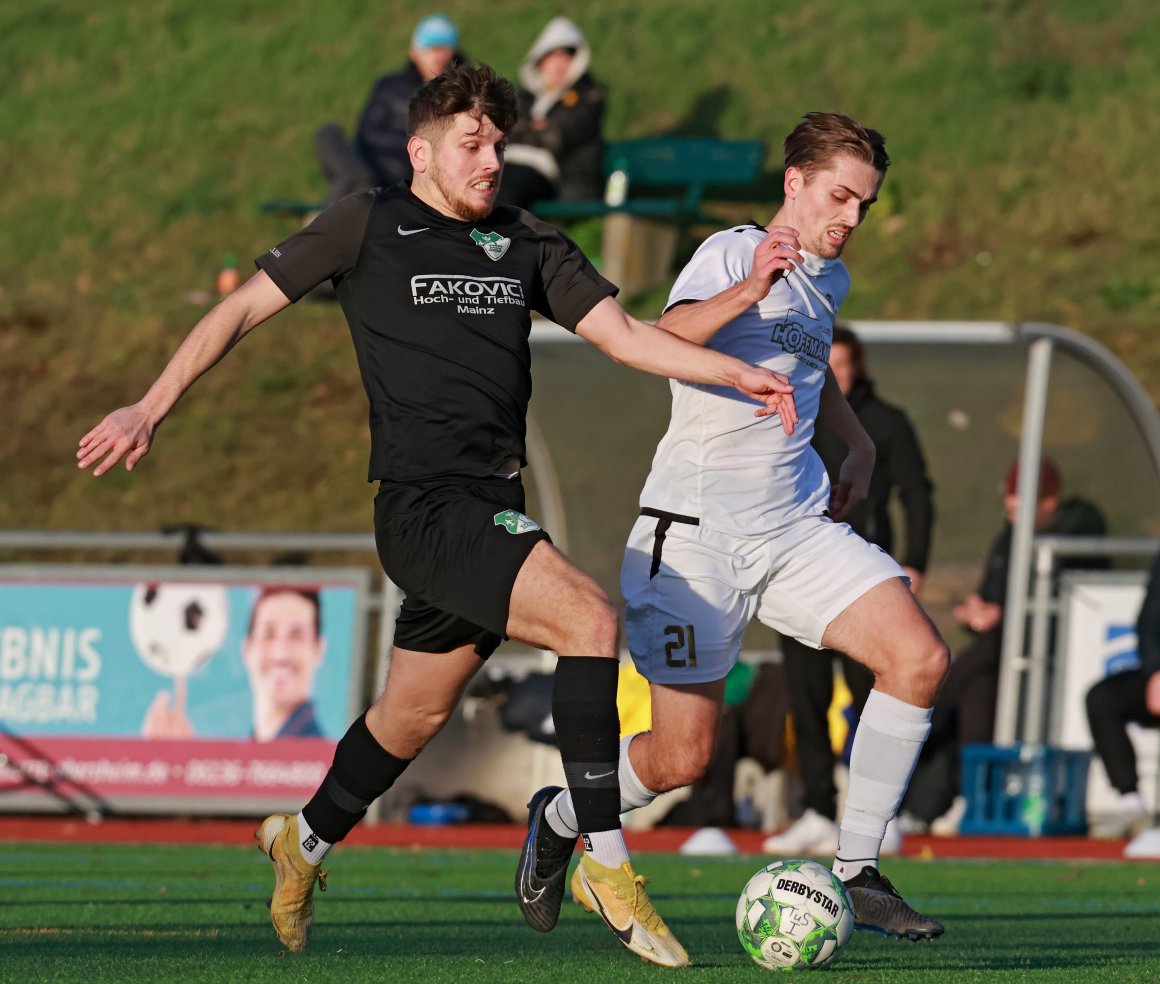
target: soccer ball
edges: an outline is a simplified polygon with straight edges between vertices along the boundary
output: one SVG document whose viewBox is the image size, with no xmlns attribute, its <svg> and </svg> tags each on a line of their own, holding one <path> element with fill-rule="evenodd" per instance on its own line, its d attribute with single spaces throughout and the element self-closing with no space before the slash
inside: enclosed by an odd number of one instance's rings
<svg viewBox="0 0 1160 984">
<path fill-rule="evenodd" d="M 158 674 L 173 677 L 185 677 L 204 666 L 223 644 L 228 629 L 229 609 L 226 588 L 220 584 L 164 582 L 138 585 L 131 595 L 129 617 L 131 638 L 143 662 Z"/>
<path fill-rule="evenodd" d="M 827 868 L 810 860 L 780 860 L 767 865 L 750 878 L 740 896 L 736 907 L 736 925 L 741 944 L 757 964 L 768 970 L 812 969 L 830 963 L 851 936 L 854 923 L 852 903 L 843 882 Z"/>
</svg>

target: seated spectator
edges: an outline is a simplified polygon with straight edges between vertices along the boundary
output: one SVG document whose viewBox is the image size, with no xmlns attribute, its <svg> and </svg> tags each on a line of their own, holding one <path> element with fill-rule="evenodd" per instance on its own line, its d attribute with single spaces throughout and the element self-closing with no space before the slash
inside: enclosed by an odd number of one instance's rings
<svg viewBox="0 0 1160 984">
<path fill-rule="evenodd" d="M 353 145 L 339 124 L 327 123 L 315 135 L 316 154 L 329 187 L 328 202 L 332 203 L 352 192 L 395 184 L 410 177 L 412 173 L 407 149 L 407 114 L 410 101 L 422 85 L 440 75 L 452 64 L 464 60 L 456 48 L 459 39 L 457 27 L 445 16 L 431 15 L 419 21 L 412 34 L 407 65 L 398 72 L 381 77 L 374 86 L 361 115 Z"/>
<path fill-rule="evenodd" d="M 1116 815 L 1092 826 L 1092 836 L 1113 839 L 1136 835 L 1149 823 L 1150 813 L 1139 792 L 1135 749 L 1127 732 L 1127 722 L 1151 728 L 1160 727 L 1160 554 L 1152 569 L 1137 625 L 1139 667 L 1106 677 L 1092 686 L 1086 696 L 1087 717 L 1096 752 L 1112 785 L 1121 794 Z"/>
<path fill-rule="evenodd" d="M 1008 521 L 991 546 L 980 587 L 952 610 L 955 618 L 974 635 L 973 641 L 953 660 L 934 707 L 932 729 L 903 802 L 899 822 L 905 832 L 955 833 L 966 805 L 960 794 L 961 748 L 963 744 L 993 743 L 1003 631 L 1003 607 L 1006 600 L 1011 540 L 1017 505 L 1018 462 L 1009 468 L 1004 483 L 1004 502 Z M 1034 531 L 1045 534 L 1104 535 L 1106 522 L 1096 505 L 1077 497 L 1063 499 L 1060 471 L 1050 459 L 1041 460 Z M 1106 557 L 1067 558 L 1060 564 L 1071 569 L 1108 567 Z"/>
<path fill-rule="evenodd" d="M 537 201 L 548 199 L 579 200 L 601 198 L 603 177 L 603 149 L 602 130 L 606 91 L 589 75 L 590 48 L 579 28 L 565 17 L 556 17 L 547 24 L 520 65 L 520 119 L 509 139 L 498 203 L 528 208 Z"/>
</svg>

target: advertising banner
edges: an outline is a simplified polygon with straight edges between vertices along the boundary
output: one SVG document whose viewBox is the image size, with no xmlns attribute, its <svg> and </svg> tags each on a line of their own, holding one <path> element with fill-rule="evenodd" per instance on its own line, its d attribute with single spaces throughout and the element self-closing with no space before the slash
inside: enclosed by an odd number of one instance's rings
<svg viewBox="0 0 1160 984">
<path fill-rule="evenodd" d="M 1061 634 L 1056 658 L 1051 743 L 1070 749 L 1092 749 L 1092 741 L 1086 717 L 1085 698 L 1090 687 L 1106 676 L 1138 666 L 1136 623 L 1145 592 L 1146 571 L 1066 571 L 1060 577 Z M 1160 759 L 1160 731 L 1129 725 L 1129 733 L 1137 754 L 1140 789 L 1146 803 L 1155 802 L 1158 763 Z M 1087 805 L 1089 816 L 1115 812 L 1119 795 L 1111 787 L 1098 758 L 1093 758 L 1089 774 Z"/>
<path fill-rule="evenodd" d="M 208 812 L 245 812 L 274 802 L 295 804 L 313 791 L 328 769 L 335 745 L 355 713 L 364 662 L 367 571 L 329 568 L 145 567 L 0 567 L 0 809 L 58 808 L 70 801 L 89 801 L 99 809 L 180 807 Z"/>
</svg>

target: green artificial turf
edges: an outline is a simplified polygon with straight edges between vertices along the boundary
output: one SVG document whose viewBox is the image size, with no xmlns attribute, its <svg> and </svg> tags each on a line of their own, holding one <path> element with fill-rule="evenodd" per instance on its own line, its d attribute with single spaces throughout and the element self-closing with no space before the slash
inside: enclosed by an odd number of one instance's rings
<svg viewBox="0 0 1160 984">
<path fill-rule="evenodd" d="M 0 980 L 28 982 L 201 981 L 423 982 L 434 981 L 625 984 L 677 974 L 682 981 L 753 982 L 766 975 L 744 955 L 735 937 L 733 914 L 737 893 L 764 858 L 706 859 L 654 854 L 637 858 L 658 909 L 691 953 L 694 967 L 676 972 L 644 964 L 622 948 L 597 918 L 566 902 L 558 928 L 546 937 L 526 928 L 511 896 L 514 851 L 414 851 L 378 848 L 340 849 L 331 859 L 330 889 L 318 900 L 312 944 L 307 954 L 284 954 L 274 937 L 263 905 L 272 880 L 267 862 L 253 849 L 196 846 L 6 845 L 0 851 Z M 935 943 L 911 944 L 857 932 L 824 979 L 839 982 L 1100 982 L 1138 984 L 1160 980 L 1160 868 L 1150 863 L 891 861 L 887 870 L 911 902 L 945 921 L 947 934 Z"/>
</svg>

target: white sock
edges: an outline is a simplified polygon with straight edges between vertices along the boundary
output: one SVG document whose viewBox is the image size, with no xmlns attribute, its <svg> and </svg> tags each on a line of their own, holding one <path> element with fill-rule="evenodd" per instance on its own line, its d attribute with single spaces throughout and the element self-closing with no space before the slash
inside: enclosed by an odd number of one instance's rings
<svg viewBox="0 0 1160 984">
<path fill-rule="evenodd" d="M 620 808 L 622 813 L 646 806 L 655 800 L 659 794 L 644 785 L 632 764 L 629 754 L 629 746 L 636 736 L 635 734 L 624 737 L 620 743 L 619 776 L 621 801 Z"/>
<path fill-rule="evenodd" d="M 629 856 L 621 828 L 591 833 L 584 833 L 582 837 L 585 853 L 604 866 L 612 868 L 617 868 L 629 861 Z"/>
<path fill-rule="evenodd" d="M 312 829 L 304 817 L 303 813 L 299 812 L 296 817 L 301 852 L 303 856 L 310 864 L 315 865 L 320 863 L 333 845 L 329 842 L 322 840 Z"/>
<path fill-rule="evenodd" d="M 659 794 L 644 786 L 632 765 L 627 751 L 636 734 L 624 737 L 620 744 L 618 774 L 620 789 L 620 812 L 623 813 L 650 804 Z M 565 837 L 575 837 L 580 833 L 570 795 L 565 788 L 546 808 L 545 815 L 550 828 L 559 835 Z"/>
<path fill-rule="evenodd" d="M 852 748 L 848 792 L 840 825 L 838 847 L 832 871 L 844 880 L 858 874 L 864 866 L 878 867 L 879 856 L 886 825 L 896 815 L 922 746 L 929 734 L 932 709 L 914 706 L 874 689 L 867 700 L 859 721 Z"/>
</svg>

